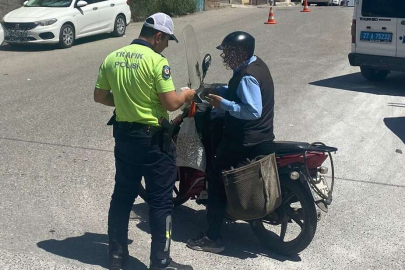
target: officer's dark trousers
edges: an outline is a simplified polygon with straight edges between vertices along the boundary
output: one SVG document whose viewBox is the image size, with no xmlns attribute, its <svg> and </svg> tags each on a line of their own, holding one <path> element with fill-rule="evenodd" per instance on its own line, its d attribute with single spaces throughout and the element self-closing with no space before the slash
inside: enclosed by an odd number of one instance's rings
<svg viewBox="0 0 405 270">
<path fill-rule="evenodd" d="M 166 264 L 170 262 L 170 256 L 169 252 L 170 246 L 172 199 L 172 192 L 176 177 L 176 166 L 172 149 L 167 153 L 162 152 L 161 148 L 162 140 L 162 136 L 161 132 L 157 133 L 153 136 L 149 136 L 142 131 L 131 131 L 130 134 L 122 134 L 118 129 L 114 129 L 115 145 L 114 149 L 116 168 L 115 185 L 110 206 L 108 221 L 109 249 L 110 253 L 128 255 L 128 227 L 130 212 L 135 199 L 138 195 L 140 183 L 143 175 L 145 181 L 147 194 L 150 208 L 149 217 L 150 230 L 152 237 L 151 252 L 150 259 L 153 264 Z"/>
<path fill-rule="evenodd" d="M 208 173 L 208 206 L 207 211 L 208 227 L 207 236 L 212 240 L 216 240 L 221 237 L 221 228 L 225 214 L 226 202 L 227 202 L 225 190 L 221 172 L 225 170 L 229 170 L 232 167 L 237 168 L 247 164 L 248 163 L 247 159 L 251 160 L 260 155 L 267 155 L 273 153 L 275 148 L 273 142 L 265 142 L 252 146 L 245 146 L 241 144 L 234 143 L 224 140 L 222 140 L 219 144 L 213 166 Z"/>
</svg>

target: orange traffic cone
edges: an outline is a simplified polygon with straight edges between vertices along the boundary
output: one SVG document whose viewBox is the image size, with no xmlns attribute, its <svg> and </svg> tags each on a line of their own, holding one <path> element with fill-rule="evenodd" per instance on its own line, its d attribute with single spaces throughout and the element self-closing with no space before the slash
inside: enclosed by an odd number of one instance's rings
<svg viewBox="0 0 405 270">
<path fill-rule="evenodd" d="M 308 7 L 308 1 L 306 0 L 304 0 L 304 7 L 302 11 L 300 12 L 311 12 Z"/>
<path fill-rule="evenodd" d="M 268 21 L 263 24 L 277 24 L 277 23 L 274 18 L 273 9 L 274 8 L 270 7 L 269 18 L 268 16 Z"/>
</svg>

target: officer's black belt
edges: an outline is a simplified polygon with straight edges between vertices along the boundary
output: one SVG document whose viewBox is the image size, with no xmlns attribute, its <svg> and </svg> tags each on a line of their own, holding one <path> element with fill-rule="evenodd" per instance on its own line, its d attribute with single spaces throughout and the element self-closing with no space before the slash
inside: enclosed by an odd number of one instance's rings
<svg viewBox="0 0 405 270">
<path fill-rule="evenodd" d="M 157 132 L 162 131 L 162 127 L 158 126 L 153 126 L 139 123 L 135 122 L 120 122 L 116 121 L 115 123 L 114 121 L 114 127 L 130 132 L 131 131 L 142 131 L 147 134 L 150 135 L 152 135 Z"/>
</svg>

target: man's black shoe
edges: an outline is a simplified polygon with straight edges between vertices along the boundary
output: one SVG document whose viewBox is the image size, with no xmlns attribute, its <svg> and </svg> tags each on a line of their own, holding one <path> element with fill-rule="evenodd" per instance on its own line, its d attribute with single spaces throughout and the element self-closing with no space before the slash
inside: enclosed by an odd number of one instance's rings
<svg viewBox="0 0 405 270">
<path fill-rule="evenodd" d="M 214 253 L 220 253 L 224 251 L 225 249 L 224 245 L 221 239 L 216 239 L 218 240 L 214 241 L 209 238 L 203 233 L 201 233 L 197 238 L 193 239 L 189 239 L 186 246 L 191 249 L 199 251 L 204 251 Z"/>
<path fill-rule="evenodd" d="M 119 270 L 123 269 L 123 267 L 125 263 L 128 258 L 128 255 L 122 255 L 114 254 L 110 254 L 109 257 L 109 270 Z"/>
<path fill-rule="evenodd" d="M 170 264 L 164 267 L 160 266 L 155 266 L 151 265 L 150 270 L 193 270 L 193 268 L 192 266 L 179 264 L 173 261 L 171 261 Z"/>
</svg>

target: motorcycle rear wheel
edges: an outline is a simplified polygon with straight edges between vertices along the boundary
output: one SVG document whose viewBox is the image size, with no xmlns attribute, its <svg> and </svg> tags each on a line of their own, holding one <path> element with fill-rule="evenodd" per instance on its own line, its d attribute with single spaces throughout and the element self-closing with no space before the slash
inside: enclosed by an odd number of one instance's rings
<svg viewBox="0 0 405 270">
<path fill-rule="evenodd" d="M 260 220 L 255 220 L 249 222 L 256 236 L 261 244 L 272 252 L 288 256 L 296 255 L 300 252 L 307 248 L 313 239 L 316 231 L 317 223 L 317 214 L 314 202 L 311 196 L 299 180 L 295 181 L 287 179 L 281 180 L 282 199 L 282 204 L 271 217 L 266 217 Z M 286 230 L 290 225 L 290 231 Z"/>
<path fill-rule="evenodd" d="M 176 207 L 183 204 L 188 201 L 189 198 L 185 198 L 181 197 L 178 196 L 179 193 L 177 185 L 175 185 L 173 191 L 173 203 L 174 207 Z M 148 199 L 147 195 L 143 182 L 141 182 L 138 195 L 146 202 L 148 202 Z M 176 181 L 176 184 L 180 183 Z"/>
</svg>

